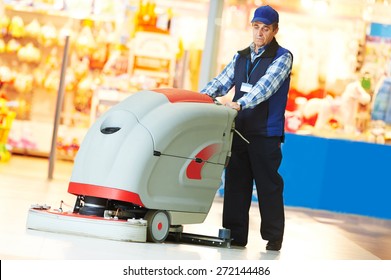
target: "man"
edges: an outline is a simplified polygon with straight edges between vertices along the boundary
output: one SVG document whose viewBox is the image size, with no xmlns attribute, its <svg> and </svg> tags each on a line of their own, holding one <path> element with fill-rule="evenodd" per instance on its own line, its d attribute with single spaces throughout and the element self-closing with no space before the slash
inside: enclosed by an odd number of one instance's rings
<svg viewBox="0 0 391 280">
<path fill-rule="evenodd" d="M 280 251 L 282 245 L 285 223 L 283 195 L 284 182 L 278 171 L 282 158 L 281 147 L 284 137 L 285 110 L 290 83 L 290 76 L 293 59 L 292 53 L 277 43 L 275 36 L 278 32 L 279 14 L 271 6 L 267 5 L 256 9 L 252 20 L 253 40 L 249 47 L 236 53 L 232 60 L 218 76 L 208 83 L 200 92 L 215 97 L 222 96 L 228 93 L 231 88 L 235 85 L 235 93 L 232 101 L 225 104 L 238 111 L 235 123 L 236 130 L 250 142 L 248 143 L 236 134 L 233 139 L 231 159 L 226 169 L 223 214 L 223 227 L 231 230 L 232 245 L 241 246 L 246 246 L 248 241 L 249 211 L 252 199 L 253 182 L 255 182 L 261 219 L 260 232 L 263 239 L 268 241 L 266 250 Z"/>
</svg>

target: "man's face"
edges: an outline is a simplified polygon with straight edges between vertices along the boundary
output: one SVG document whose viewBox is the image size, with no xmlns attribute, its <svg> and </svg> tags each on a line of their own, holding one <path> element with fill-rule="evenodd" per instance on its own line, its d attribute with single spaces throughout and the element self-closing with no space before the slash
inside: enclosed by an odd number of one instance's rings
<svg viewBox="0 0 391 280">
<path fill-rule="evenodd" d="M 273 25 L 267 25 L 261 22 L 254 22 L 252 23 L 253 33 L 253 41 L 257 49 L 271 42 L 273 38 L 277 33 L 278 32 L 278 28 L 273 28 Z"/>
</svg>

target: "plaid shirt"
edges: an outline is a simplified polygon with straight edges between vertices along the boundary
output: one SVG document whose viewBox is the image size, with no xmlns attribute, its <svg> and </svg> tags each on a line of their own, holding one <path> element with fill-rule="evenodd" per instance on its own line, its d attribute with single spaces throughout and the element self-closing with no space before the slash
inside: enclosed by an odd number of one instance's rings
<svg viewBox="0 0 391 280">
<path fill-rule="evenodd" d="M 290 74 L 292 66 L 292 57 L 290 53 L 286 53 L 272 62 L 268 68 L 264 76 L 262 76 L 249 92 L 243 95 L 243 97 L 236 101 L 241 104 L 242 109 L 253 108 L 260 103 L 268 99 L 277 91 L 284 81 Z M 239 55 L 237 52 L 231 61 L 220 74 L 208 83 L 200 92 L 215 97 L 226 95 L 234 85 L 234 68 Z M 254 48 L 254 42 L 250 44 L 251 51 L 251 60 L 252 62 L 264 52 L 265 47 L 258 48 L 258 53 L 255 53 Z"/>
</svg>

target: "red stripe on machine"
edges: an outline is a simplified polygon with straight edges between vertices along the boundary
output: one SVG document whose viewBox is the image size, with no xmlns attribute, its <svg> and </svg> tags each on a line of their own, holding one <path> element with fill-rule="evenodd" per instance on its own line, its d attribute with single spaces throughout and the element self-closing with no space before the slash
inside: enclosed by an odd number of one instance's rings
<svg viewBox="0 0 391 280">
<path fill-rule="evenodd" d="M 110 199 L 128 202 L 144 207 L 139 195 L 135 193 L 123 190 L 95 185 L 75 182 L 70 182 L 68 188 L 68 192 L 75 195 L 82 195 Z"/>
<path fill-rule="evenodd" d="M 209 96 L 206 94 L 200 94 L 202 93 L 187 90 L 171 88 L 158 88 L 160 89 L 155 89 L 152 91 L 160 93 L 165 95 L 171 103 L 182 102 L 186 102 L 205 103 L 214 103 L 213 99 Z"/>
<path fill-rule="evenodd" d="M 202 179 L 201 172 L 202 169 L 206 161 L 207 161 L 215 154 L 221 149 L 221 144 L 213 144 L 206 147 L 198 153 L 195 157 L 196 158 L 202 159 L 202 162 L 196 162 L 196 160 L 192 160 L 189 164 L 186 170 L 186 174 L 189 179 L 201 180 Z"/>
</svg>

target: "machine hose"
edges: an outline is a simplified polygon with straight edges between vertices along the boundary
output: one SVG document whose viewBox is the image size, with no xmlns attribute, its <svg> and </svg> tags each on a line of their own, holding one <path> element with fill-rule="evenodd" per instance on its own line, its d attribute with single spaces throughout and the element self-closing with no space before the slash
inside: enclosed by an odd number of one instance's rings
<svg viewBox="0 0 391 280">
<path fill-rule="evenodd" d="M 250 143 L 238 130 L 234 129 L 232 130 L 239 135 L 247 144 L 251 144 Z"/>
</svg>

